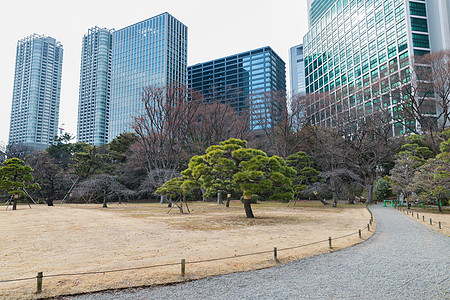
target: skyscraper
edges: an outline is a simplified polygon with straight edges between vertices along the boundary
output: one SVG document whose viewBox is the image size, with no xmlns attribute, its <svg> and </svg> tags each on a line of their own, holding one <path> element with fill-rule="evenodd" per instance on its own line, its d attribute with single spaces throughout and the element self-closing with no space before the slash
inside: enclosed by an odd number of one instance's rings
<svg viewBox="0 0 450 300">
<path fill-rule="evenodd" d="M 24 144 L 36 150 L 42 150 L 52 144 L 57 133 L 58 128 L 63 52 L 63 48 L 60 42 L 57 42 L 54 38 L 43 35 L 34 34 L 18 41 L 16 55 L 15 72 L 9 136 L 9 145 L 20 144 Z"/>
<path fill-rule="evenodd" d="M 303 45 L 301 44 L 290 48 L 289 55 L 290 63 L 289 61 L 290 73 L 290 81 L 291 95 L 305 95 L 306 92 L 305 87 L 305 70 L 303 52 Z"/>
<path fill-rule="evenodd" d="M 264 127 L 270 127 L 276 120 L 277 116 L 272 115 L 274 111 L 281 110 L 282 103 L 274 102 L 269 101 L 270 95 L 276 92 L 286 93 L 285 62 L 269 47 L 265 47 L 194 65 L 188 68 L 188 85 L 190 89 L 200 92 L 206 101 L 212 101 L 216 99 L 225 100 L 240 113 L 248 109 L 250 114 L 249 126 L 254 129 L 260 129 Z M 280 96 L 276 98 L 280 101 Z M 275 109 L 270 106 L 275 105 Z"/>
<path fill-rule="evenodd" d="M 394 134 L 404 134 L 407 130 L 403 123 L 395 121 L 398 117 L 398 95 L 393 95 L 392 91 L 401 89 L 412 82 L 410 71 L 415 62 L 413 56 L 419 56 L 448 47 L 449 35 L 441 34 L 442 29 L 448 33 L 448 13 L 437 14 L 430 18 L 430 10 L 434 12 L 440 8 L 448 12 L 450 0 L 314 0 L 307 3 L 311 6 L 308 12 L 310 27 L 303 41 L 305 61 L 306 93 L 318 95 L 308 105 L 306 112 L 312 123 L 323 126 L 334 126 L 336 120 L 346 118 L 362 118 L 382 109 L 392 116 L 392 130 Z M 433 108 L 427 112 L 433 118 Z M 320 97 L 324 92 L 330 97 Z"/>
<path fill-rule="evenodd" d="M 112 50 L 112 30 L 104 28 L 94 27 L 89 29 L 87 34 L 83 36 L 81 59 L 79 94 L 77 140 L 83 142 L 93 145 L 98 145 L 107 143 L 108 139 L 108 128 L 110 101 Z"/>
<path fill-rule="evenodd" d="M 172 84 L 187 85 L 187 27 L 168 13 L 164 13 L 116 31 L 113 34 L 112 78 L 109 131 L 109 141 L 124 132 L 133 131 L 134 118 L 141 115 L 144 108 L 141 100 L 143 88 L 150 86 L 163 87 Z"/>
</svg>

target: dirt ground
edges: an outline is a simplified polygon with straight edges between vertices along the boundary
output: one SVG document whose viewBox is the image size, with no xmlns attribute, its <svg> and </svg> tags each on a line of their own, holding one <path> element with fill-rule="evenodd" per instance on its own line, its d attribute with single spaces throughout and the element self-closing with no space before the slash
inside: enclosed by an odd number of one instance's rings
<svg viewBox="0 0 450 300">
<path fill-rule="evenodd" d="M 166 206 L 158 204 L 110 204 L 107 210 L 96 204 L 67 204 L 50 207 L 42 205 L 33 205 L 31 210 L 27 205 L 19 205 L 17 211 L 5 210 L 5 206 L 0 206 L 0 223 L 2 230 L 0 238 L 0 281 L 19 278 L 35 277 L 38 272 L 43 272 L 43 292 L 38 296 L 34 294 L 36 290 L 36 280 L 0 283 L 0 298 L 13 299 L 35 298 L 127 287 L 160 284 L 200 278 L 213 275 L 269 267 L 276 264 L 273 258 L 273 248 L 278 247 L 278 258 L 281 263 L 340 249 L 360 242 L 370 237 L 374 230 L 366 231 L 370 215 L 363 205 L 341 205 L 336 209 L 317 202 L 297 203 L 295 207 L 288 207 L 282 203 L 266 202 L 252 205 L 256 219 L 246 219 L 242 203 L 234 200 L 229 208 L 213 203 L 188 203 L 191 213 L 182 215 L 174 208 L 169 214 Z M 176 265 L 117 272 L 87 275 L 44 277 L 49 275 L 112 270 L 165 264 L 176 263 Z M 184 278 L 180 274 L 180 259 L 186 259 L 186 274 Z M 325 241 L 310 246 L 287 250 L 282 249 L 308 244 L 317 241 Z M 233 258 L 200 263 L 191 262 L 232 256 Z M 268 253 L 239 257 L 234 256 L 264 251 Z M 357 233 L 359 228 L 364 228 L 362 240 Z M 333 238 L 353 233 L 353 235 L 337 240 Z M 332 250 L 328 247 L 328 237 L 332 237 Z"/>
</svg>

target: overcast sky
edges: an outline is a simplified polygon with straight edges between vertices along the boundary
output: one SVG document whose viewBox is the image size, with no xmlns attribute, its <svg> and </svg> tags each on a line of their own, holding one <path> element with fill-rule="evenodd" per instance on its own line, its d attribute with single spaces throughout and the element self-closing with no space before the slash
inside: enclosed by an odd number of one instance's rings
<svg viewBox="0 0 450 300">
<path fill-rule="evenodd" d="M 7 143 L 8 137 L 14 72 L 15 54 L 17 41 L 33 33 L 44 34 L 53 37 L 62 43 L 64 50 L 59 125 L 64 124 L 65 131 L 76 135 L 77 118 L 79 74 L 82 36 L 93 26 L 119 29 L 167 11 L 188 27 L 188 65 L 194 64 L 270 45 L 278 55 L 285 61 L 287 74 L 289 69 L 288 60 L 289 48 L 302 42 L 303 35 L 307 32 L 306 0 L 229 0 L 225 1 L 205 0 L 83 0 L 8 0 L 1 4 L 0 23 L 2 44 L 0 48 L 0 96 L 3 115 L 0 119 L 0 142 Z"/>
</svg>

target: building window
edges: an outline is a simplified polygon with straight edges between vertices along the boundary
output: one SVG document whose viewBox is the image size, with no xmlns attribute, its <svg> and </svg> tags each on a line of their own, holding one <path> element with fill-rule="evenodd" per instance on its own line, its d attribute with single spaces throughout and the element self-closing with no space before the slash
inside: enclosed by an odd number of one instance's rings
<svg viewBox="0 0 450 300">
<path fill-rule="evenodd" d="M 426 48 L 430 48 L 428 35 L 416 34 L 413 33 L 412 35 L 413 45 L 415 47 Z"/>
<path fill-rule="evenodd" d="M 413 31 L 428 32 L 427 21 L 427 19 L 424 19 L 411 17 L 411 28 Z"/>
<path fill-rule="evenodd" d="M 422 16 L 426 16 L 426 9 L 425 4 L 421 3 L 410 2 L 409 4 L 410 10 L 410 14 L 413 15 Z"/>
</svg>

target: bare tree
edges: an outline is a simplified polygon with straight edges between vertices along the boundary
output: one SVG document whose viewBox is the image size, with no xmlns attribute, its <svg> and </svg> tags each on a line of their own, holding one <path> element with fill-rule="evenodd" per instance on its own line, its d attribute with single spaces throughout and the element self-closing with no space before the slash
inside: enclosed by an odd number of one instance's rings
<svg viewBox="0 0 450 300">
<path fill-rule="evenodd" d="M 268 111 L 271 118 L 274 118 L 273 123 L 266 126 L 261 129 L 263 142 L 261 146 L 267 153 L 286 158 L 290 155 L 294 154 L 301 150 L 304 144 L 304 139 L 302 139 L 301 130 L 307 122 L 307 119 L 305 115 L 305 96 L 297 95 L 292 96 L 290 99 L 286 99 L 286 94 L 283 92 L 278 92 L 276 93 L 269 93 L 265 96 L 265 100 L 268 104 L 266 108 Z"/>
<path fill-rule="evenodd" d="M 9 158 L 17 158 L 23 160 L 24 160 L 27 155 L 31 154 L 34 150 L 31 146 L 24 143 L 18 143 L 16 144 L 11 144 L 6 146 L 6 156 Z"/>
<path fill-rule="evenodd" d="M 362 178 L 367 191 L 367 203 L 373 203 L 373 187 L 378 175 L 386 169 L 386 165 L 394 160 L 395 154 L 400 147 L 400 143 L 401 139 L 392 137 L 390 120 L 390 116 L 383 112 L 379 112 L 366 117 L 349 123 L 354 130 L 346 138 L 346 144 L 350 150 L 347 163 L 352 170 Z"/>
<path fill-rule="evenodd" d="M 414 66 L 409 69 L 402 70 L 399 79 L 407 83 L 391 90 L 392 100 L 398 103 L 396 110 L 396 122 L 400 122 L 406 127 L 408 131 L 420 134 L 424 134 L 435 152 L 438 152 L 439 144 L 443 141 L 440 137 L 438 133 L 444 130 L 450 123 L 450 50 L 440 52 L 422 57 L 414 57 Z"/>
<path fill-rule="evenodd" d="M 74 197 L 87 197 L 89 202 L 94 200 L 98 198 L 102 198 L 103 207 L 107 208 L 107 199 L 110 199 L 116 197 L 121 201 L 121 197 L 126 196 L 132 195 L 134 193 L 127 189 L 122 185 L 118 182 L 116 177 L 108 174 L 97 174 L 79 184 L 73 191 Z"/>
<path fill-rule="evenodd" d="M 180 170 L 187 165 L 188 159 L 185 149 L 187 148 L 188 137 L 193 124 L 195 123 L 200 102 L 196 101 L 199 97 L 194 93 L 188 102 L 190 93 L 186 87 L 165 87 L 161 88 L 153 87 L 144 88 L 142 100 L 144 104 L 144 111 L 142 115 L 136 118 L 134 127 L 135 131 L 138 136 L 137 144 L 139 148 L 138 153 L 142 164 L 146 169 L 148 174 L 152 170 Z"/>
<path fill-rule="evenodd" d="M 189 157 L 204 153 L 207 148 L 212 145 L 217 144 L 221 141 L 231 138 L 248 139 L 251 133 L 251 129 L 248 120 L 248 111 L 238 112 L 227 99 L 216 99 L 212 102 L 206 102 L 199 107 L 196 114 L 195 122 L 190 126 L 188 140 Z M 206 100 L 200 100 L 203 102 Z"/>
<path fill-rule="evenodd" d="M 347 159 L 350 155 L 350 150 L 346 143 L 346 141 L 341 133 L 334 129 L 327 129 L 314 126 L 310 126 L 303 129 L 304 134 L 308 137 L 308 151 L 314 161 L 322 172 L 322 176 L 328 179 L 330 183 L 330 187 L 333 195 L 333 205 L 337 206 L 338 197 L 343 181 L 343 177 L 357 177 L 349 168 L 347 164 Z"/>
</svg>

